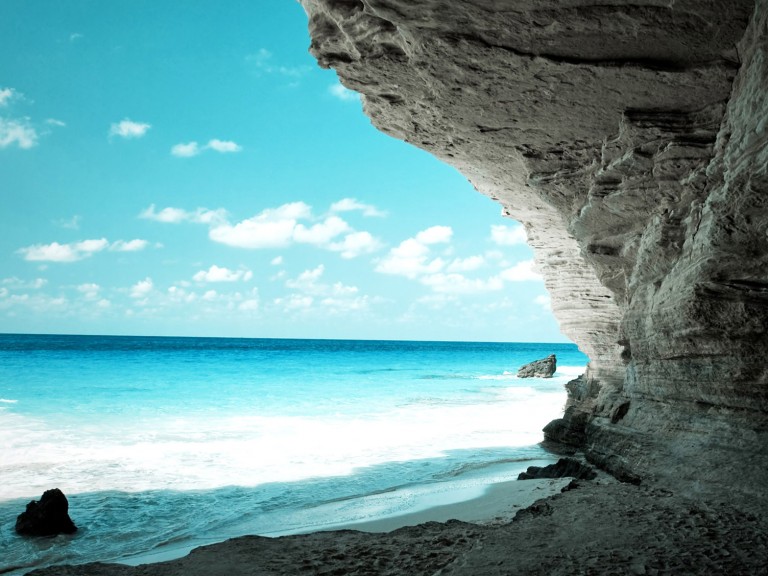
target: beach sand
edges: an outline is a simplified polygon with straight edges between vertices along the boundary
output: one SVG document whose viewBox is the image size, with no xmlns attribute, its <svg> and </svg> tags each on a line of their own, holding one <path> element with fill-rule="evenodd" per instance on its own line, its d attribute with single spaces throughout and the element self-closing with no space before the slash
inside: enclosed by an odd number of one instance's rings
<svg viewBox="0 0 768 576">
<path fill-rule="evenodd" d="M 130 566 L 122 564 L 93 564 L 71 567 L 53 567 L 33 572 L 34 576 L 269 576 L 302 574 L 333 575 L 378 575 L 405 576 L 446 574 L 480 576 L 523 574 L 559 575 L 765 574 L 768 557 L 768 523 L 763 515 L 724 502 L 706 501 L 656 486 L 631 485 L 600 477 L 597 481 L 581 482 L 560 494 L 559 487 L 567 480 L 506 482 L 491 487 L 480 498 L 434 507 L 411 514 L 353 525 L 347 529 L 277 537 L 244 536 L 193 550 L 188 556 L 165 562 Z M 520 510 L 524 500 L 537 493 L 557 493 Z"/>
</svg>

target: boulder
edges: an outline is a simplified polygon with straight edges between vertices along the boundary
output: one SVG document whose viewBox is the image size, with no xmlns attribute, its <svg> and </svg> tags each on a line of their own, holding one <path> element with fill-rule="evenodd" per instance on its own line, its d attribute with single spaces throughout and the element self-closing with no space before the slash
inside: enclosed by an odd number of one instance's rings
<svg viewBox="0 0 768 576">
<path fill-rule="evenodd" d="M 531 362 L 520 367 L 517 374 L 519 378 L 539 377 L 540 378 L 551 378 L 556 370 L 556 356 L 553 354 L 545 358 Z"/>
<path fill-rule="evenodd" d="M 74 533 L 77 529 L 68 514 L 68 500 L 61 490 L 57 488 L 45 491 L 39 501 L 32 501 L 26 506 L 26 510 L 18 516 L 15 526 L 15 531 L 19 534 L 27 536 L 51 536 L 63 533 L 68 534 Z"/>
<path fill-rule="evenodd" d="M 583 480 L 593 480 L 596 476 L 595 471 L 590 467 L 583 464 L 577 460 L 570 458 L 561 458 L 557 463 L 542 467 L 530 466 L 526 471 L 519 474 L 518 480 L 570 477 Z"/>
</svg>

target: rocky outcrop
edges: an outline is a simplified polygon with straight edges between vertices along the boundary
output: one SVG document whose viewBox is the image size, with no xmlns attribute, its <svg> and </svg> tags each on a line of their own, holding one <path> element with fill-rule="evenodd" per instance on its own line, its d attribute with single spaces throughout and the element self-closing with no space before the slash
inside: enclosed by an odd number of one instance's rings
<svg viewBox="0 0 768 576">
<path fill-rule="evenodd" d="M 425 149 L 463 172 L 479 191 L 501 203 L 504 214 L 523 222 L 562 329 L 591 359 L 586 375 L 571 386 L 565 418 L 549 427 L 547 437 L 578 443 L 591 461 L 617 473 L 672 478 L 700 491 L 734 479 L 724 473 L 737 460 L 747 460 L 749 469 L 738 480 L 740 491 L 758 493 L 768 473 L 768 374 L 763 358 L 768 345 L 768 110 L 768 0 L 587 1 L 527 0 L 505 3 L 488 0 L 300 0 L 308 13 L 313 53 L 322 66 L 334 68 L 345 86 L 362 93 L 365 112 L 380 130 Z"/>
<path fill-rule="evenodd" d="M 597 476 L 596 472 L 590 467 L 583 464 L 577 460 L 572 458 L 561 458 L 558 462 L 544 467 L 530 466 L 525 472 L 521 472 L 518 476 L 518 480 L 554 478 L 572 477 L 576 479 L 587 480 L 592 480 Z"/>
<path fill-rule="evenodd" d="M 552 354 L 546 358 L 531 362 L 520 367 L 517 373 L 517 378 L 528 378 L 532 377 L 545 378 L 551 378 L 556 370 L 556 355 Z"/>
<path fill-rule="evenodd" d="M 72 534 L 78 530 L 68 514 L 69 505 L 66 496 L 58 488 L 45 491 L 39 501 L 32 501 L 27 504 L 25 511 L 18 516 L 15 526 L 15 531 L 19 534 L 29 536 L 51 536 L 59 534 Z"/>
</svg>

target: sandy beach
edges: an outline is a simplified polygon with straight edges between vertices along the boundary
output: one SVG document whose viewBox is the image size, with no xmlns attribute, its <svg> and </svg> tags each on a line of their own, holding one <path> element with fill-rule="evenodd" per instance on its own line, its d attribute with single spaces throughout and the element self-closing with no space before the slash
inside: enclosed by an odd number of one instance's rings
<svg viewBox="0 0 768 576">
<path fill-rule="evenodd" d="M 410 505 L 414 511 L 403 514 L 388 515 L 358 522 L 330 524 L 297 530 L 277 531 L 269 537 L 291 536 L 313 532 L 326 532 L 344 530 L 352 530 L 371 533 L 383 533 L 431 522 L 445 522 L 453 520 L 484 525 L 509 523 L 518 511 L 531 505 L 536 501 L 557 494 L 571 479 L 543 479 L 537 480 L 500 482 L 484 488 L 479 496 L 463 499 L 468 494 L 473 494 L 477 491 L 460 490 L 442 494 L 428 491 Z M 192 543 L 187 542 L 172 544 L 119 560 L 120 564 L 135 566 L 143 564 L 163 562 L 181 558 L 197 547 L 212 544 L 209 540 Z M 322 508 L 332 508 L 339 504 L 325 504 Z M 320 516 L 326 516 L 329 511 L 320 509 Z"/>
<path fill-rule="evenodd" d="M 768 523 L 763 516 L 727 502 L 694 498 L 682 491 L 673 491 L 657 486 L 624 484 L 603 476 L 593 481 L 579 481 L 576 486 L 561 493 L 569 479 L 498 483 L 477 499 L 434 507 L 412 514 L 362 523 L 344 529 L 276 537 L 246 536 L 195 549 L 184 557 L 162 562 L 158 555 L 149 554 L 133 559 L 140 565 L 102 564 L 48 568 L 32 572 L 33 576 L 263 575 L 314 574 L 405 575 L 438 574 L 485 575 L 520 574 L 564 575 L 583 574 L 763 574 L 768 553 Z M 526 507 L 525 503 L 538 496 L 545 496 Z"/>
</svg>

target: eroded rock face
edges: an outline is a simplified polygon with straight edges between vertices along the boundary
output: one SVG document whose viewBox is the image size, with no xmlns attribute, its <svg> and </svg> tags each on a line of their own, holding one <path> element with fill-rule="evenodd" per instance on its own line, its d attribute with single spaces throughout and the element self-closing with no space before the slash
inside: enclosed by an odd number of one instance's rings
<svg viewBox="0 0 768 576">
<path fill-rule="evenodd" d="M 556 355 L 552 354 L 546 358 L 534 361 L 526 364 L 520 367 L 517 373 L 517 378 L 528 378 L 532 377 L 545 378 L 551 378 L 554 374 L 556 370 Z"/>
<path fill-rule="evenodd" d="M 714 486 L 734 459 L 752 459 L 741 488 L 759 490 L 768 469 L 768 370 L 764 354 L 768 347 L 768 65 L 768 0 L 587 1 L 409 0 L 301 0 L 309 17 L 313 53 L 322 66 L 335 68 L 344 85 L 363 94 L 365 112 L 380 130 L 427 150 L 462 171 L 479 191 L 502 203 L 504 214 L 523 222 L 562 329 L 591 359 L 586 376 L 571 387 L 567 415 L 548 435 L 578 440 L 592 461 L 622 473 L 680 478 L 695 487 Z"/>
</svg>

